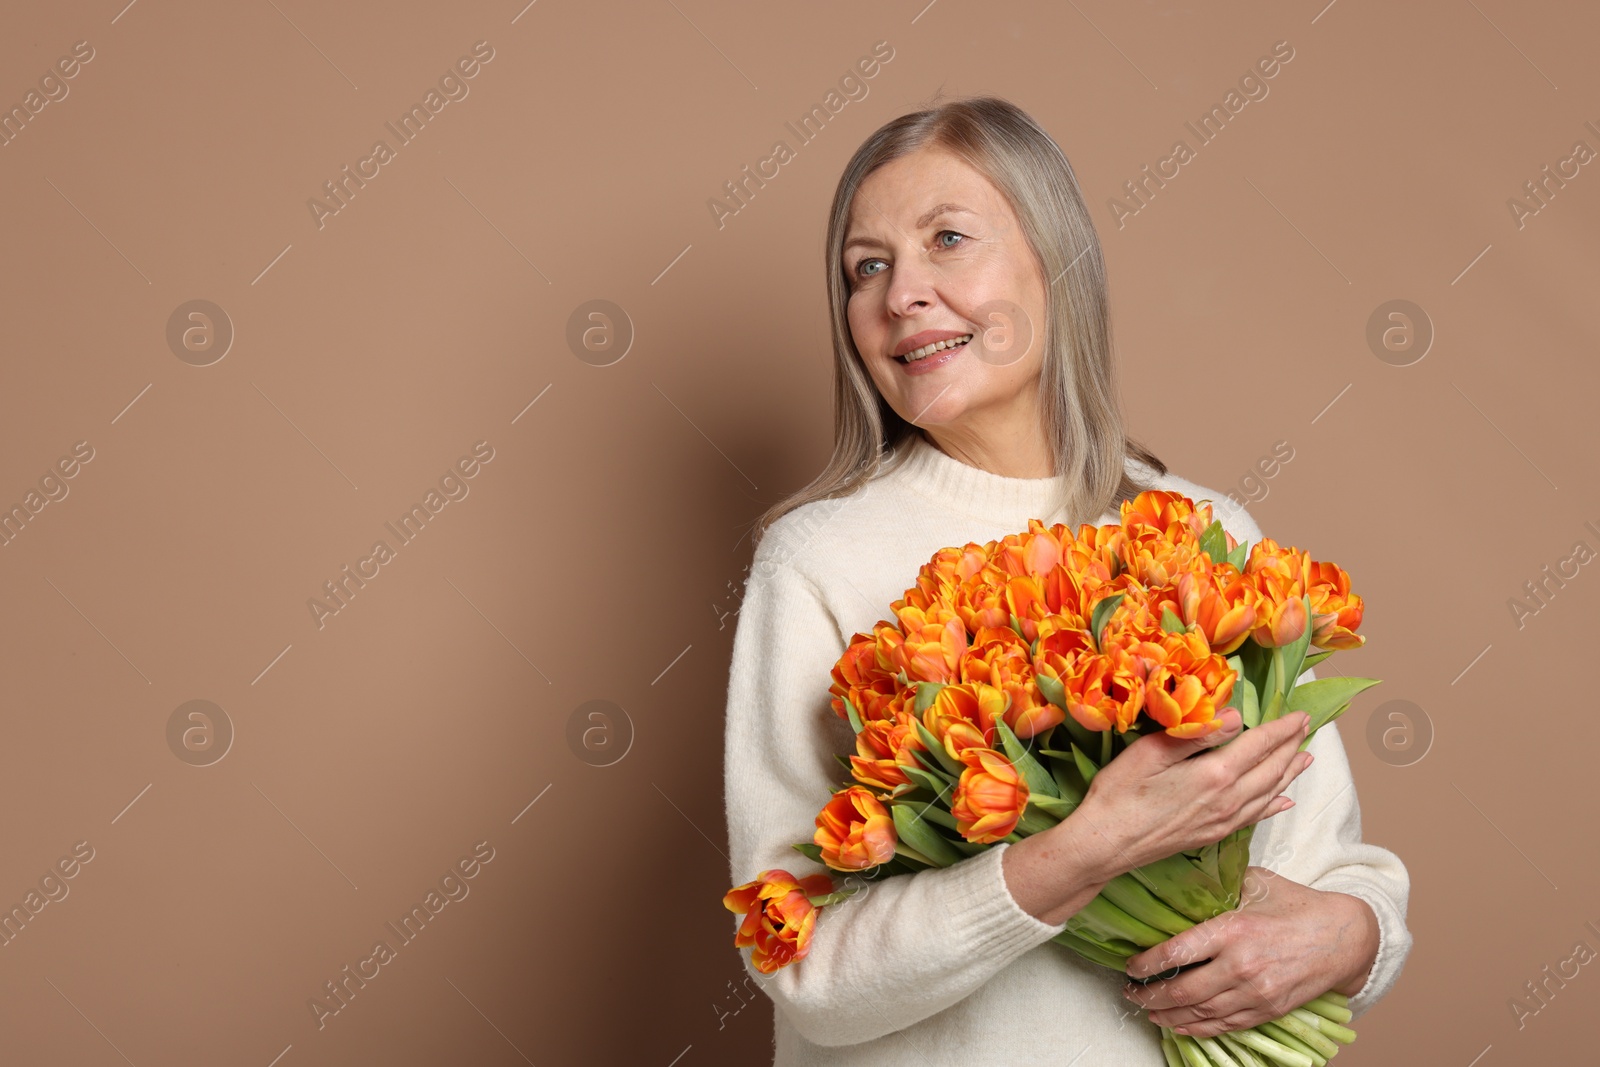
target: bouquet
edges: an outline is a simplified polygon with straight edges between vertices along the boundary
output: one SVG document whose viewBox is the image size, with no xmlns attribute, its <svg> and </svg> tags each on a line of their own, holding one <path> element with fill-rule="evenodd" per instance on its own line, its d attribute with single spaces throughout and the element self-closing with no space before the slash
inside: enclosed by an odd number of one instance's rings
<svg viewBox="0 0 1600 1067">
<path fill-rule="evenodd" d="M 832 870 L 876 876 L 945 867 L 990 847 L 1056 826 L 1081 803 L 1097 771 L 1140 735 L 1158 730 L 1190 738 L 1217 730 L 1222 710 L 1236 707 L 1247 730 L 1296 710 L 1309 713 L 1307 738 L 1341 714 L 1374 679 L 1339 677 L 1295 684 L 1301 673 L 1339 650 L 1359 647 L 1362 603 L 1342 568 L 1268 539 L 1240 544 L 1212 516 L 1210 506 L 1175 492 L 1150 490 L 1121 505 L 1121 523 L 1077 529 L 1030 520 L 1027 532 L 937 552 L 872 633 L 857 633 L 832 670 L 831 706 L 855 730 L 855 753 L 838 757 L 853 781 L 835 791 L 816 817 L 813 840 L 793 847 Z M 1125 971 L 1128 958 L 1240 904 L 1253 825 L 1217 841 L 1118 875 L 1053 938 L 1093 963 Z M 1321 1067 L 1354 1037 L 1347 998 L 1332 990 L 1276 1020 L 1214 1038 L 1182 1036 L 1162 1026 L 1162 1047 L 1169 1067 Z M 847 898 L 826 873 L 799 878 L 773 868 L 724 895 L 724 906 L 743 917 L 735 938 L 764 974 L 804 959 L 820 908 Z"/>
</svg>

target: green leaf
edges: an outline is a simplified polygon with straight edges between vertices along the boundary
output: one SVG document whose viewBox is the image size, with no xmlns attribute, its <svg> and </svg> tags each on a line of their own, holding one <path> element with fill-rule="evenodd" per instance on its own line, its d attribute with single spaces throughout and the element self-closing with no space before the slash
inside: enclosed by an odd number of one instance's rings
<svg viewBox="0 0 1600 1067">
<path fill-rule="evenodd" d="M 821 847 L 813 842 L 806 842 L 804 843 L 796 843 L 792 847 L 814 861 L 822 864 L 822 851 Z"/>
<path fill-rule="evenodd" d="M 1240 706 L 1241 719 L 1244 727 L 1251 728 L 1259 726 L 1261 722 L 1261 709 L 1255 686 L 1246 678 L 1241 678 L 1236 688 L 1242 688 L 1243 696 Z"/>
<path fill-rule="evenodd" d="M 853 773 L 854 768 L 847 755 L 835 753 L 835 757 L 842 765 L 847 772 Z"/>
<path fill-rule="evenodd" d="M 1286 695 L 1303 671 L 1302 667 L 1313 631 L 1311 607 L 1308 596 L 1302 595 L 1301 599 L 1305 612 L 1306 624 L 1300 637 L 1294 642 L 1281 648 L 1277 654 L 1282 655 L 1282 662 L 1279 667 L 1279 682 Z"/>
<path fill-rule="evenodd" d="M 1162 603 L 1163 612 L 1161 622 L 1161 627 L 1165 633 L 1183 633 L 1187 628 L 1178 615 L 1174 612 L 1170 603 Z"/>
<path fill-rule="evenodd" d="M 942 866 L 925 856 L 917 852 L 911 847 L 901 841 L 896 844 L 895 854 L 897 859 L 903 861 L 911 870 L 930 869 Z"/>
<path fill-rule="evenodd" d="M 1220 520 L 1215 520 L 1203 532 L 1200 538 L 1200 547 L 1210 558 L 1214 562 L 1225 561 L 1228 556 L 1226 544 L 1226 535 Z"/>
<path fill-rule="evenodd" d="M 945 683 L 926 681 L 917 683 L 915 690 L 914 712 L 920 716 L 934 701 Z"/>
<path fill-rule="evenodd" d="M 946 795 L 951 788 L 951 783 L 939 775 L 933 772 L 909 767 L 902 767 L 902 772 L 919 785 L 927 789 L 936 797 Z"/>
<path fill-rule="evenodd" d="M 1124 594 L 1115 594 L 1099 601 L 1092 610 L 1091 617 L 1090 636 L 1096 650 L 1100 648 L 1102 631 L 1119 604 L 1124 598 Z"/>
<path fill-rule="evenodd" d="M 918 817 L 919 809 L 913 805 L 895 802 L 892 806 L 892 815 L 899 841 L 910 846 L 919 856 L 927 858 L 940 867 L 947 867 L 965 857 L 951 845 L 930 825 Z"/>
<path fill-rule="evenodd" d="M 1224 706 L 1241 709 L 1242 715 L 1244 684 L 1244 677 L 1241 657 L 1234 655 L 1227 657 L 1228 666 L 1235 672 L 1236 676 L 1229 700 Z"/>
<path fill-rule="evenodd" d="M 1010 624 L 1019 636 L 1026 640 L 1026 635 L 1022 621 L 1014 614 L 1009 614 Z"/>
<path fill-rule="evenodd" d="M 1048 702 L 1064 710 L 1066 708 L 1063 682 L 1044 674 L 1034 674 L 1034 680 L 1040 692 Z"/>
<path fill-rule="evenodd" d="M 955 776 L 959 776 L 964 767 L 950 756 L 943 745 L 918 717 L 913 719 L 920 739 L 929 752 L 944 771 Z"/>
<path fill-rule="evenodd" d="M 1307 711 L 1310 716 L 1308 735 L 1343 712 L 1356 694 L 1379 683 L 1380 679 L 1362 678 L 1333 677 L 1313 681 L 1296 686 L 1289 696 L 1286 707 L 1290 711 Z"/>
<path fill-rule="evenodd" d="M 1308 655 L 1302 665 L 1302 671 L 1312 669 L 1332 655 L 1335 650 L 1325 650 L 1314 654 Z"/>
<path fill-rule="evenodd" d="M 846 694 L 842 699 L 845 705 L 848 719 L 855 733 L 858 734 L 864 729 L 864 725 L 858 710 Z"/>
<path fill-rule="evenodd" d="M 1056 796 L 1056 786 L 1053 778 L 1020 741 L 1003 719 L 996 719 L 995 730 L 1000 739 L 1005 753 L 1026 783 L 1030 792 Z"/>
<path fill-rule="evenodd" d="M 1081 803 L 1086 793 L 1086 787 L 1075 777 L 1076 771 L 1075 765 L 1071 760 L 1070 753 L 1061 753 L 1068 758 L 1066 762 L 1052 759 L 1049 764 L 1052 775 L 1057 785 L 1061 798 L 1075 805 Z"/>
<path fill-rule="evenodd" d="M 1059 819 L 1065 819 L 1078 805 L 1079 801 L 1075 799 L 1067 799 L 1036 792 L 1031 792 L 1027 802 L 1031 806 L 1036 806 L 1041 810 Z"/>
<path fill-rule="evenodd" d="M 1091 783 L 1095 774 L 1099 769 L 1098 765 L 1073 743 L 1071 750 L 1075 764 L 1086 784 Z"/>
<path fill-rule="evenodd" d="M 1227 553 L 1226 561 L 1239 570 L 1243 570 L 1248 555 L 1249 545 L 1247 541 L 1240 541 L 1232 552 Z"/>
</svg>

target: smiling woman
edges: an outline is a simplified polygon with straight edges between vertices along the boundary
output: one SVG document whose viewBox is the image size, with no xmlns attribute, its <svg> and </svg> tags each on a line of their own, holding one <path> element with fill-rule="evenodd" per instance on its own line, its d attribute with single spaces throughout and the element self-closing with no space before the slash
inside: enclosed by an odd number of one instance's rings
<svg viewBox="0 0 1600 1067">
<path fill-rule="evenodd" d="M 830 707 L 829 671 L 941 549 L 1013 535 L 1031 523 L 1115 524 L 1119 505 L 1148 488 L 1210 501 L 1227 534 L 1255 544 L 1264 535 L 1242 504 L 1180 477 L 1126 436 L 1114 378 L 1104 260 L 1068 159 L 1035 120 L 1005 100 L 978 97 L 899 117 L 872 134 L 845 167 L 832 202 L 825 261 L 834 357 L 834 452 L 822 473 L 758 519 L 756 550 L 734 640 L 726 710 L 725 781 L 732 885 L 778 868 L 800 879 L 827 872 L 790 845 L 825 829 L 816 804 L 838 788 L 838 753 L 857 749 L 855 730 Z M 1129 1010 L 1145 1008 L 1151 1021 L 1203 1039 L 1280 1016 L 1274 1002 L 1298 1004 L 1335 989 L 1357 1017 L 1391 989 L 1409 950 L 1407 870 L 1394 854 L 1361 840 L 1359 805 L 1336 723 L 1321 727 L 1302 754 L 1293 716 L 1284 728 L 1247 730 L 1233 746 L 1236 727 L 1177 744 L 1144 736 L 1098 773 L 1084 802 L 1058 825 L 940 867 L 882 878 L 811 914 L 804 955 L 774 970 L 745 955 L 746 969 L 775 1003 L 775 1067 L 922 1064 L 947 1060 L 1159 1067 L 1165 1061 L 1156 1026 L 1127 1025 Z M 1217 821 L 1254 826 L 1249 852 L 1274 890 L 1186 939 L 1133 956 L 1128 972 L 1143 977 L 1179 963 L 1200 963 L 1140 987 L 1050 941 L 1111 881 L 1143 861 L 1210 844 Z M 1226 801 L 1197 805 L 1195 797 L 1219 788 Z"/>
</svg>

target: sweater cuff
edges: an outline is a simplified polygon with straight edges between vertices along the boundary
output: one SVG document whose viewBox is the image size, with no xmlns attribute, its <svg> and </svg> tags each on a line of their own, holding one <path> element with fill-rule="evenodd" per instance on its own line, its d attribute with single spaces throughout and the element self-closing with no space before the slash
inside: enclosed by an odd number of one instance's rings
<svg viewBox="0 0 1600 1067">
<path fill-rule="evenodd" d="M 1379 931 L 1379 945 L 1365 983 L 1355 996 L 1350 997 L 1348 1006 L 1353 1019 L 1362 1015 L 1394 985 L 1409 948 L 1410 937 L 1403 920 L 1388 897 L 1365 882 L 1353 880 L 1329 880 L 1320 882 L 1314 887 L 1320 891 L 1346 893 L 1367 903 L 1376 917 Z"/>
<path fill-rule="evenodd" d="M 969 950 L 977 954 L 1013 959 L 1066 929 L 1066 923 L 1051 925 L 1030 914 L 1013 897 L 1006 883 L 1002 865 L 1003 854 L 1010 842 L 1000 842 L 939 872 L 953 881 L 950 902 L 952 927 L 967 934 L 971 939 Z"/>
</svg>

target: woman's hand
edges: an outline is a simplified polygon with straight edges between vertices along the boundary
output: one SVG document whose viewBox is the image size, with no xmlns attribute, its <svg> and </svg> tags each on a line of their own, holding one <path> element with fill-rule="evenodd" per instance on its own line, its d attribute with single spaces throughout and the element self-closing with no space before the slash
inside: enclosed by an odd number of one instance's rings
<svg viewBox="0 0 1600 1067">
<path fill-rule="evenodd" d="M 1140 737 L 1097 772 L 1082 803 L 1065 822 L 1079 819 L 1110 849 L 1118 874 L 1185 850 L 1215 843 L 1240 827 L 1254 824 L 1293 805 L 1293 800 L 1279 795 L 1312 762 L 1311 754 L 1298 752 L 1310 717 L 1297 711 L 1239 734 L 1243 724 L 1237 709 L 1227 708 L 1218 718 L 1223 728 L 1196 739 L 1175 738 L 1161 731 Z"/>
<path fill-rule="evenodd" d="M 1149 1021 L 1193 1036 L 1207 1037 L 1276 1019 L 1331 989 L 1354 996 L 1364 985 L 1378 949 L 1378 923 L 1370 906 L 1353 895 L 1315 890 L 1261 867 L 1247 868 L 1242 907 L 1209 920 L 1129 959 L 1127 973 L 1138 979 L 1203 959 L 1210 961 L 1172 977 L 1124 987 L 1124 996 L 1149 1012 Z"/>
</svg>

